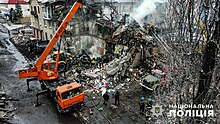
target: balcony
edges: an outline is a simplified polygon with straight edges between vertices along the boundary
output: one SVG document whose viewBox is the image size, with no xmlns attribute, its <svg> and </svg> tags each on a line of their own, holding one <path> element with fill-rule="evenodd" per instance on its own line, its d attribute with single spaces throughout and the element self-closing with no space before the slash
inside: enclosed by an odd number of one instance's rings
<svg viewBox="0 0 220 124">
<path fill-rule="evenodd" d="M 31 15 L 35 16 L 33 17 L 38 17 L 37 11 L 31 11 Z"/>
</svg>

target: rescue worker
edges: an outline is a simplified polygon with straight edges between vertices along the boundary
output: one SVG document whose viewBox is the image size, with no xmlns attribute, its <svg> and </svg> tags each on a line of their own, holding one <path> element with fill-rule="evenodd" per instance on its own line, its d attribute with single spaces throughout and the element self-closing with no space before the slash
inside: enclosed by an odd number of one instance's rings
<svg viewBox="0 0 220 124">
<path fill-rule="evenodd" d="M 101 68 L 102 66 L 102 60 L 101 56 L 99 56 L 95 59 L 97 60 L 97 64 L 96 62 L 98 68 Z"/>
<path fill-rule="evenodd" d="M 95 67 L 96 65 L 96 59 L 95 58 L 91 58 L 91 61 L 90 59 L 92 67 Z"/>
<path fill-rule="evenodd" d="M 116 58 L 119 58 L 120 54 L 120 47 L 115 47 L 115 49 L 114 53 Z"/>
<path fill-rule="evenodd" d="M 115 98 L 115 105 L 119 106 L 119 98 L 120 94 L 118 89 L 116 89 L 115 92 L 114 96 Z"/>
<path fill-rule="evenodd" d="M 77 63 L 80 67 L 80 59 L 78 54 L 77 53 L 73 59 L 75 60 L 73 60 L 74 64 L 76 64 L 77 66 Z"/>
<path fill-rule="evenodd" d="M 155 32 L 155 25 L 151 24 L 153 25 L 150 25 L 149 29 L 148 34 L 151 35 Z"/>
<path fill-rule="evenodd" d="M 35 49 L 35 54 L 39 53 L 38 52 L 39 46 L 38 40 L 37 39 L 35 44 L 36 44 L 34 51 Z"/>
<path fill-rule="evenodd" d="M 147 105 L 147 109 L 150 110 L 151 110 L 152 106 L 152 102 L 151 98 L 148 98 Z"/>
<path fill-rule="evenodd" d="M 109 99 L 109 95 L 107 90 L 103 96 L 104 101 L 103 105 L 104 104 L 106 107 Z"/>
<path fill-rule="evenodd" d="M 152 109 L 152 102 L 151 98 L 148 98 L 146 108 L 146 114 L 147 120 L 150 120 L 151 115 L 150 112 L 151 114 L 150 110 Z"/>
<path fill-rule="evenodd" d="M 142 97 L 141 96 L 139 104 L 140 106 L 140 112 L 139 110 L 140 114 L 144 114 L 145 110 L 145 102 L 144 101 L 145 99 L 146 98 Z"/>
</svg>

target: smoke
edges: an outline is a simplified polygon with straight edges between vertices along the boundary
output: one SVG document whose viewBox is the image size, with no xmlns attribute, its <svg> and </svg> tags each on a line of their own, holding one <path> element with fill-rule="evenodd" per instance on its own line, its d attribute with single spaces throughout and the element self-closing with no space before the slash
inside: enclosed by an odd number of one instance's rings
<svg viewBox="0 0 220 124">
<path fill-rule="evenodd" d="M 133 12 L 129 14 L 142 26 L 143 26 L 143 21 L 144 17 L 146 17 L 148 15 L 153 13 L 156 9 L 156 5 L 155 3 L 157 2 L 162 3 L 166 1 L 164 0 L 144 0 L 144 2 L 140 4 L 137 8 L 138 9 L 133 10 Z"/>
</svg>

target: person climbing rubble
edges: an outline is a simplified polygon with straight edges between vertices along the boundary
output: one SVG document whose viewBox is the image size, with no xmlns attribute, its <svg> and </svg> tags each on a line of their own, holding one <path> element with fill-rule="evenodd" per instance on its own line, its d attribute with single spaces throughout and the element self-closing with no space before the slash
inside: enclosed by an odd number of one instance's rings
<svg viewBox="0 0 220 124">
<path fill-rule="evenodd" d="M 145 98 L 143 97 L 141 97 L 139 102 L 140 108 L 139 112 L 142 116 L 145 112 Z"/>
<path fill-rule="evenodd" d="M 119 99 L 120 93 L 118 89 L 115 89 L 114 98 L 115 96 L 115 105 L 119 106 Z"/>
<path fill-rule="evenodd" d="M 107 89 L 104 95 L 103 94 L 104 103 L 103 103 L 106 107 L 109 99 L 109 95 Z"/>
<path fill-rule="evenodd" d="M 90 62 L 91 60 L 91 66 L 94 67 L 96 66 L 96 58 L 94 57 L 92 58 L 91 58 Z"/>
<path fill-rule="evenodd" d="M 152 105 L 152 101 L 150 97 L 147 99 L 146 112 L 147 113 L 145 113 L 148 121 L 149 120 L 151 119 L 151 115 L 150 112 L 151 114 Z"/>
</svg>

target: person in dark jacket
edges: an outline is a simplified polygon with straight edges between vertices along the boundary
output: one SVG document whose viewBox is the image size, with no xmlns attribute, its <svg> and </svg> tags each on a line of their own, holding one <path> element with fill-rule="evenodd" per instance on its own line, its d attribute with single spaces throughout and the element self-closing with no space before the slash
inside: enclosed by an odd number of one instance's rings
<svg viewBox="0 0 220 124">
<path fill-rule="evenodd" d="M 142 97 L 141 96 L 139 104 L 140 106 L 140 114 L 144 114 L 145 110 L 145 101 L 144 103 L 145 99 L 146 98 Z"/>
<path fill-rule="evenodd" d="M 151 98 L 148 98 L 147 102 L 147 106 L 146 104 L 148 110 L 151 110 L 152 108 L 152 102 Z"/>
<path fill-rule="evenodd" d="M 115 105 L 118 105 L 119 107 L 119 98 L 120 94 L 118 90 L 116 90 L 114 96 L 115 94 Z"/>
<path fill-rule="evenodd" d="M 107 90 L 103 96 L 104 100 L 104 103 L 103 103 L 106 107 L 107 105 L 107 103 L 109 99 L 109 95 Z"/>
</svg>

